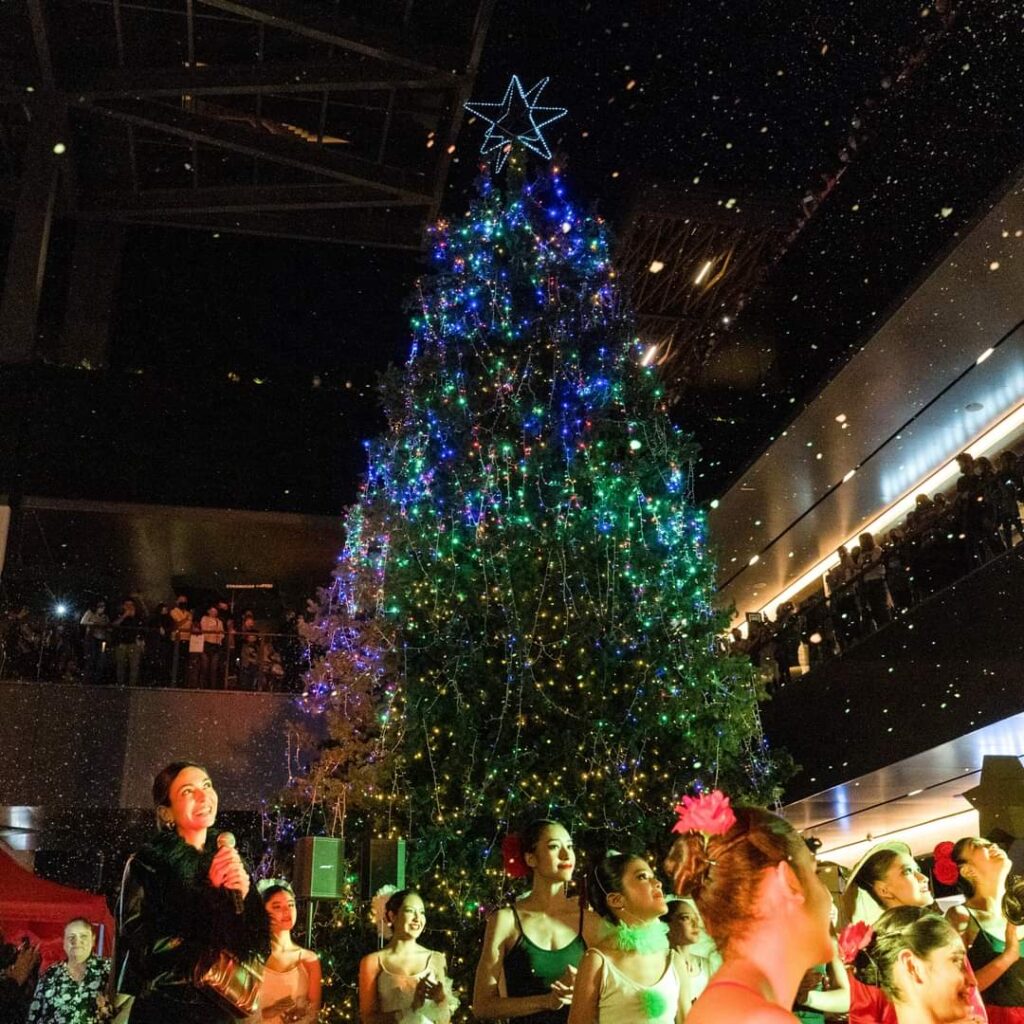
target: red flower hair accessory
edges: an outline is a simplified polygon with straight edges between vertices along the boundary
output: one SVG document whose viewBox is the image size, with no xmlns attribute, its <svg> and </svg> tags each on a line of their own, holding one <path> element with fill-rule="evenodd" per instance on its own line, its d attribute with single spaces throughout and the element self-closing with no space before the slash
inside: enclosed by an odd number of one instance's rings
<svg viewBox="0 0 1024 1024">
<path fill-rule="evenodd" d="M 502 841 L 501 847 L 505 873 L 511 878 L 522 878 L 528 876 L 528 869 L 525 863 L 520 835 L 508 833 Z"/>
<path fill-rule="evenodd" d="M 946 886 L 954 885 L 960 877 L 959 867 L 952 858 L 954 843 L 947 841 L 938 844 L 933 851 L 934 862 L 933 867 L 933 874 L 936 880 Z"/>
<path fill-rule="evenodd" d="M 837 938 L 838 950 L 843 963 L 848 965 L 853 963 L 858 953 L 866 948 L 874 938 L 874 929 L 865 922 L 857 922 L 848 925 L 840 932 Z"/>
<path fill-rule="evenodd" d="M 731 808 L 729 798 L 717 789 L 701 794 L 697 797 L 683 796 L 682 802 L 674 808 L 678 818 L 672 829 L 672 833 L 698 832 L 707 837 L 726 833 L 736 823 L 736 817 Z"/>
</svg>

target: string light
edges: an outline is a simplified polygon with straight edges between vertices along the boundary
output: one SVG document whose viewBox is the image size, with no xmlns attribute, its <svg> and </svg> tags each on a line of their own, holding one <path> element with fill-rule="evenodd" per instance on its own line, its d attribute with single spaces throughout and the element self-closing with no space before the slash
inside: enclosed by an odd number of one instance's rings
<svg viewBox="0 0 1024 1024">
<path fill-rule="evenodd" d="M 528 91 L 524 90 L 518 75 L 512 75 L 503 98 L 499 103 L 468 102 L 464 105 L 466 110 L 486 121 L 488 126 L 480 153 L 486 155 L 497 152 L 495 171 L 501 171 L 515 145 L 523 146 L 546 160 L 553 158 L 541 129 L 568 114 L 564 107 L 541 106 L 536 103 L 550 78 L 544 77 Z"/>
<path fill-rule="evenodd" d="M 338 828 L 410 840 L 410 875 L 421 888 L 437 943 L 448 951 L 453 972 L 475 960 L 481 933 L 474 925 L 506 896 L 499 839 L 527 818 L 550 815 L 566 822 L 582 846 L 652 842 L 663 834 L 678 794 L 716 781 L 765 798 L 775 783 L 775 764 L 761 733 L 756 690 L 748 665 L 721 655 L 717 641 L 727 622 L 710 604 L 715 568 L 709 553 L 705 514 L 691 498 L 693 443 L 669 420 L 664 392 L 653 367 L 642 365 L 643 347 L 618 288 L 604 221 L 573 206 L 557 171 L 530 180 L 512 156 L 513 185 L 501 190 L 486 173 L 467 217 L 431 228 L 433 273 L 418 283 L 409 360 L 385 393 L 388 429 L 368 447 L 368 469 L 357 503 L 346 518 L 346 542 L 312 631 L 315 652 L 302 706 L 330 732 L 301 786 Z"/>
</svg>

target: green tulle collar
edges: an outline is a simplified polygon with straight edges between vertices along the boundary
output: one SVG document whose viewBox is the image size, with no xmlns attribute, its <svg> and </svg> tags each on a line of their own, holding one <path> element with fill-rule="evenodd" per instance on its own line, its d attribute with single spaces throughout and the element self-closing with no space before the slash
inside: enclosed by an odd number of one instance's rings
<svg viewBox="0 0 1024 1024">
<path fill-rule="evenodd" d="M 669 926 L 659 919 L 653 921 L 632 925 L 622 922 L 609 926 L 609 939 L 620 950 L 626 952 L 649 953 L 663 952 L 669 950 L 668 932 Z"/>
</svg>

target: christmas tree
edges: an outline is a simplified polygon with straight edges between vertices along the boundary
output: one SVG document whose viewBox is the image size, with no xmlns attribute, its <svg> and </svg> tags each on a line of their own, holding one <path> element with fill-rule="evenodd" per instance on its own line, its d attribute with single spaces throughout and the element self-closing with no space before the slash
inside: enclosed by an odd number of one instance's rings
<svg viewBox="0 0 1024 1024">
<path fill-rule="evenodd" d="M 506 888 L 500 853 L 501 837 L 534 816 L 563 820 L 582 847 L 644 848 L 666 834 L 673 805 L 682 793 L 714 783 L 764 799 L 771 796 L 773 764 L 761 737 L 755 685 L 749 667 L 723 655 L 717 640 L 726 623 L 712 606 L 713 575 L 705 518 L 690 497 L 694 446 L 670 421 L 656 373 L 645 365 L 616 276 L 605 223 L 571 204 L 557 167 L 528 177 L 512 159 L 505 188 L 484 173 L 468 214 L 432 228 L 433 272 L 419 283 L 408 363 L 386 390 L 387 433 L 369 447 L 367 477 L 348 521 L 347 542 L 314 629 L 319 650 L 307 686 L 307 706 L 331 716 L 333 742 L 314 771 L 325 822 L 350 814 L 369 835 L 406 837 L 411 849 L 410 874 L 426 898 L 434 944 L 448 946 L 456 980 L 468 987 L 480 931 L 467 925 L 500 901 Z"/>
</svg>

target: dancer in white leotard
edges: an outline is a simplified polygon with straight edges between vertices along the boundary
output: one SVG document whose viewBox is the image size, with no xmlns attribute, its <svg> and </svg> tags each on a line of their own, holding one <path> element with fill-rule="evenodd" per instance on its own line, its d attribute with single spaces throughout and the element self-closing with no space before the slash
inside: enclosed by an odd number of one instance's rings
<svg viewBox="0 0 1024 1024">
<path fill-rule="evenodd" d="M 384 907 L 385 920 L 392 930 L 391 939 L 385 948 L 362 958 L 359 975 L 360 1024 L 447 1024 L 459 1001 L 453 997 L 444 955 L 420 945 L 418 940 L 426 925 L 425 907 L 419 894 L 409 890 L 401 890 L 391 895 Z"/>
<path fill-rule="evenodd" d="M 690 1007 L 689 980 L 681 954 L 669 947 L 668 926 L 659 918 L 668 911 L 661 885 L 650 865 L 642 857 L 612 852 L 599 861 L 591 875 L 589 892 L 592 904 L 606 922 L 603 938 L 586 952 L 579 966 L 568 1024 L 631 1024 L 640 1020 L 653 1024 L 681 1024 Z"/>
<path fill-rule="evenodd" d="M 320 1011 L 322 978 L 320 961 L 316 953 L 301 947 L 292 940 L 291 932 L 296 922 L 296 904 L 294 892 L 285 881 L 270 880 L 268 885 L 261 883 L 259 887 L 271 924 L 271 954 L 265 965 L 260 998 L 261 1011 L 247 1020 L 245 1024 L 314 1024 Z"/>
</svg>

